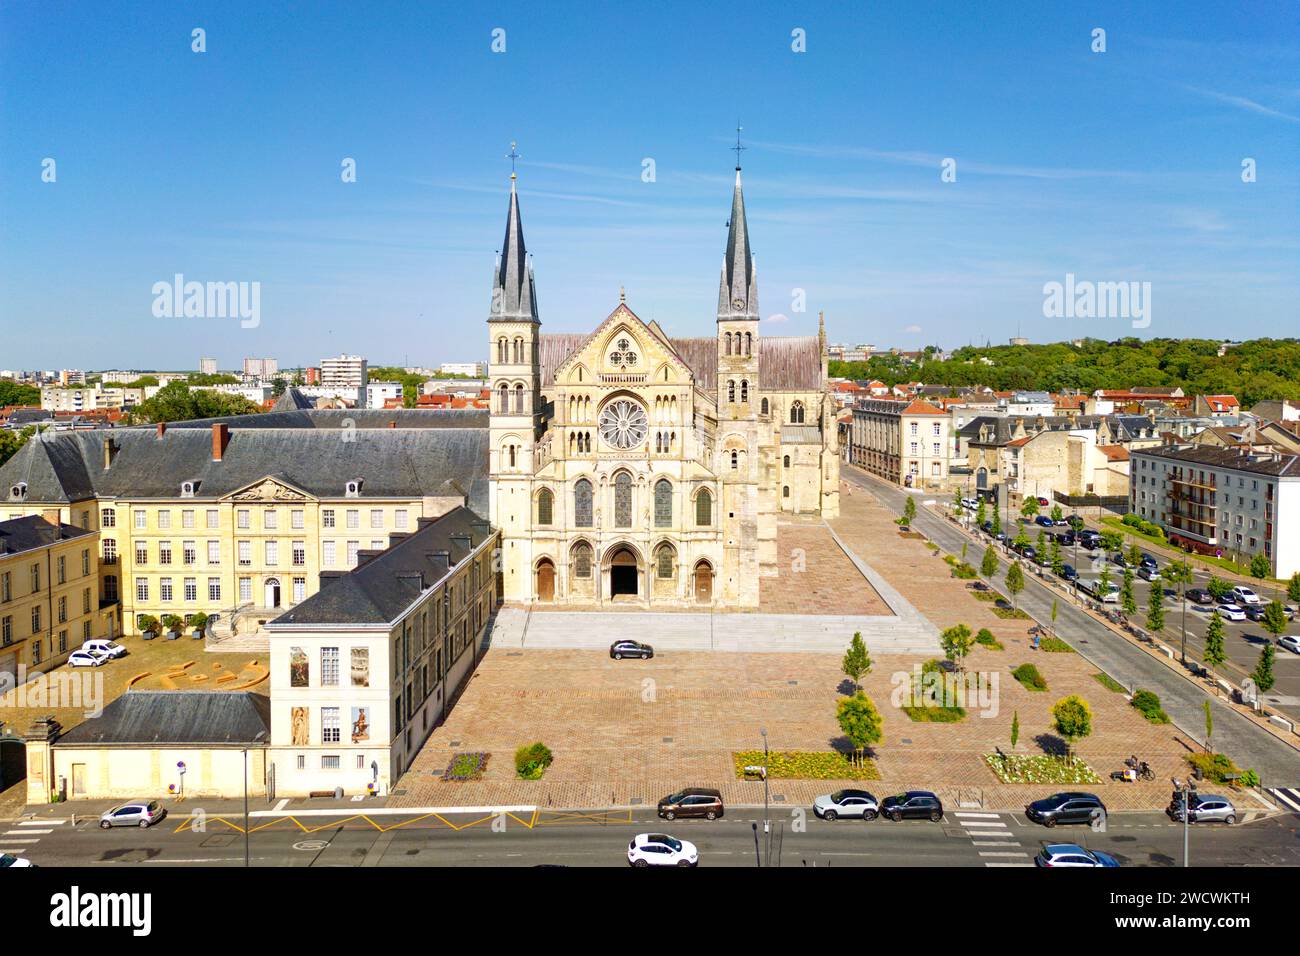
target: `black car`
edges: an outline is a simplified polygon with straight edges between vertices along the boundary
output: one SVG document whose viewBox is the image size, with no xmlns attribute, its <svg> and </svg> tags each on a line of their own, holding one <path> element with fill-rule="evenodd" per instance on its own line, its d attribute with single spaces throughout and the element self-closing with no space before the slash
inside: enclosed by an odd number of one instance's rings
<svg viewBox="0 0 1300 956">
<path fill-rule="evenodd" d="M 1027 545 L 1022 548 L 1016 549 L 1024 558 L 1030 561 L 1037 561 L 1037 550 L 1032 546 Z"/>
<path fill-rule="evenodd" d="M 1065 564 L 1062 568 L 1059 576 L 1066 581 L 1074 581 L 1078 579 L 1078 574 L 1076 569 L 1071 565 Z"/>
<path fill-rule="evenodd" d="M 1090 824 L 1095 819 L 1104 819 L 1106 814 L 1105 806 L 1096 795 L 1082 792 L 1061 792 L 1028 804 L 1025 809 L 1027 818 L 1050 828 L 1060 823 L 1067 824 Z"/>
<path fill-rule="evenodd" d="M 934 822 L 941 821 L 943 814 L 943 808 L 940 800 L 934 793 L 926 791 L 909 791 L 902 794 L 886 798 L 881 805 L 881 815 L 896 822 L 905 819 L 928 819 Z"/>
<path fill-rule="evenodd" d="M 1140 559 L 1140 567 L 1152 570 L 1158 569 L 1158 564 L 1156 559 L 1150 554 L 1143 552 Z"/>
<path fill-rule="evenodd" d="M 1057 542 L 1064 547 L 1071 547 L 1075 544 L 1076 538 L 1075 533 L 1071 531 L 1056 534 L 1055 537 Z"/>
<path fill-rule="evenodd" d="M 1186 596 L 1187 600 L 1195 604 L 1215 604 L 1215 599 L 1212 593 L 1203 588 L 1196 587 L 1186 590 Z"/>
<path fill-rule="evenodd" d="M 991 520 L 985 520 L 980 526 L 983 531 L 987 534 L 993 534 L 993 525 Z"/>
<path fill-rule="evenodd" d="M 1112 563 L 1122 568 L 1125 568 L 1130 566 L 1129 562 L 1122 552 L 1115 552 L 1111 558 Z"/>
<path fill-rule="evenodd" d="M 1101 538 L 1100 534 L 1095 531 L 1084 530 L 1079 532 L 1079 541 L 1082 546 L 1089 550 L 1095 550 L 1100 546 Z"/>
<path fill-rule="evenodd" d="M 610 648 L 610 657 L 616 660 L 620 660 L 626 657 L 631 658 L 648 659 L 654 656 L 653 646 L 630 640 L 620 640 L 613 643 Z"/>
</svg>

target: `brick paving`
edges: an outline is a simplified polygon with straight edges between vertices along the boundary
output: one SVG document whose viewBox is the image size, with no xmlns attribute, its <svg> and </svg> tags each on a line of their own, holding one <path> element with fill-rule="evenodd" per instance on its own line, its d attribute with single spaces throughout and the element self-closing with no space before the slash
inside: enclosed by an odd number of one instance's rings
<svg viewBox="0 0 1300 956">
<path fill-rule="evenodd" d="M 777 523 L 777 575 L 760 579 L 760 611 L 787 614 L 827 614 L 886 615 L 891 613 L 887 604 L 855 568 L 830 535 L 822 519 L 793 517 Z"/>
<path fill-rule="evenodd" d="M 612 661 L 600 650 L 522 650 L 493 647 L 445 723 L 435 731 L 390 802 L 397 806 L 521 804 L 560 807 L 650 806 L 678 786 L 717 786 L 732 804 L 762 804 L 762 784 L 734 779 L 731 751 L 762 748 L 759 727 L 767 727 L 772 749 L 826 751 L 841 741 L 834 706 L 847 689 L 835 654 L 670 652 L 650 661 Z M 900 537 L 889 513 L 863 490 L 844 486 L 840 518 L 831 523 L 843 540 L 941 629 L 962 621 L 976 631 L 985 626 L 1006 646 L 1002 652 L 976 647 L 967 668 L 998 675 L 997 716 L 982 717 L 972 703 L 964 720 L 954 724 L 914 723 L 891 705 L 892 675 L 909 672 L 929 655 L 878 655 L 863 687 L 883 712 L 885 737 L 874 753 L 882 779 L 864 785 L 878 794 L 915 787 L 936 790 L 949 806 L 975 802 L 989 809 L 1015 809 L 1060 787 L 1001 784 L 981 758 L 997 746 L 1008 752 L 1012 715 L 1020 716 L 1019 754 L 1038 753 L 1060 745 L 1050 728 L 1052 703 L 1071 692 L 1085 696 L 1094 711 L 1094 735 L 1078 744 L 1077 753 L 1103 780 L 1090 786 L 1111 809 L 1155 809 L 1167 803 L 1170 777 L 1185 774 L 1184 755 L 1197 747 L 1172 727 L 1149 724 L 1123 698 L 1092 679 L 1095 669 L 1080 656 L 1029 650 L 1026 622 L 999 619 L 919 540 Z M 556 753 L 556 760 L 542 781 L 518 781 L 512 764 L 515 747 L 541 739 Z M 446 784 L 437 778 L 454 752 L 477 750 L 493 753 L 483 780 Z M 800 805 L 849 781 L 770 781 L 775 805 Z M 1108 777 L 1132 753 L 1153 765 L 1156 783 L 1116 784 Z M 1047 692 L 1029 692 L 1010 677 L 1010 671 L 1025 661 L 1034 662 L 1049 684 Z M 792 522 L 786 542 L 817 542 L 811 527 Z"/>
</svg>

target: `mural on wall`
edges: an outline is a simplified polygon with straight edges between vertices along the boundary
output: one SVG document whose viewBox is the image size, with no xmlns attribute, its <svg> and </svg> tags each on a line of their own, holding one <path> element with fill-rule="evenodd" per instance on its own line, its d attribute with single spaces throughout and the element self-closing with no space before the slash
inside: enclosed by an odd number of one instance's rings
<svg viewBox="0 0 1300 956">
<path fill-rule="evenodd" d="M 368 648 L 362 647 L 352 647 L 351 652 L 351 681 L 353 687 L 368 687 L 370 672 Z"/>
<path fill-rule="evenodd" d="M 370 707 L 351 707 L 352 722 L 352 733 L 351 738 L 353 743 L 368 741 L 370 737 Z"/>
<path fill-rule="evenodd" d="M 309 725 L 308 708 L 303 706 L 296 706 L 291 709 L 291 722 L 292 742 L 293 746 L 306 746 L 309 742 Z"/>
<path fill-rule="evenodd" d="M 309 663 L 308 658 L 302 647 L 291 647 L 289 659 L 291 688 L 304 688 L 309 686 Z"/>
</svg>

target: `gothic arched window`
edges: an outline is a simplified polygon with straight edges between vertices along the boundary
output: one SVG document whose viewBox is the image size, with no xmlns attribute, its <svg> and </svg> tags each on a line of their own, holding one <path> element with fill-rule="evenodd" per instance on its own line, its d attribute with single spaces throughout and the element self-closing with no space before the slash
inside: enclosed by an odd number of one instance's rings
<svg viewBox="0 0 1300 956">
<path fill-rule="evenodd" d="M 585 542 L 578 542 L 573 547 L 571 553 L 571 561 L 574 577 L 579 578 L 590 578 L 592 570 L 592 550 L 590 545 Z"/>
<path fill-rule="evenodd" d="M 663 544 L 655 551 L 656 576 L 660 579 L 670 579 L 674 578 L 675 562 L 675 552 L 671 545 Z"/>
<path fill-rule="evenodd" d="M 783 461 L 783 465 L 785 468 L 789 468 L 791 464 L 791 460 L 789 455 L 785 455 Z"/>
<path fill-rule="evenodd" d="M 586 479 L 580 479 L 574 485 L 574 522 L 577 527 L 591 527 L 593 523 L 592 498 L 592 483 Z"/>
<path fill-rule="evenodd" d="M 630 474 L 626 472 L 620 472 L 616 477 L 614 483 L 614 497 L 615 527 L 620 528 L 630 528 L 632 524 L 632 480 Z"/>
<path fill-rule="evenodd" d="M 791 423 L 796 424 L 803 424 L 805 419 L 805 413 L 803 403 L 796 401 L 791 405 L 790 416 Z"/>
<path fill-rule="evenodd" d="M 654 515 L 655 527 L 664 528 L 671 527 L 672 521 L 672 484 L 666 479 L 660 479 L 654 486 Z"/>
<path fill-rule="evenodd" d="M 550 490 L 545 488 L 540 491 L 537 501 L 537 520 L 539 525 L 551 525 L 553 522 L 553 495 Z"/>
<path fill-rule="evenodd" d="M 769 415 L 769 402 L 767 398 L 763 398 L 761 404 L 761 414 L 765 415 Z"/>
<path fill-rule="evenodd" d="M 709 490 L 703 489 L 699 493 L 696 499 L 696 522 L 697 526 L 710 526 L 712 523 L 712 496 Z"/>
</svg>

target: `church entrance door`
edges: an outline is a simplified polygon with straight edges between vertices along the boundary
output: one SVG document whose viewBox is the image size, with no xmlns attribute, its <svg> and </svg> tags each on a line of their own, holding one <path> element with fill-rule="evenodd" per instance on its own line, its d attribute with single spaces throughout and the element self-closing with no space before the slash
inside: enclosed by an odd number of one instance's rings
<svg viewBox="0 0 1300 956">
<path fill-rule="evenodd" d="M 541 602 L 553 602 L 555 593 L 555 566 L 549 559 L 544 559 L 538 563 L 536 574 L 536 590 L 537 600 Z"/>
<path fill-rule="evenodd" d="M 615 598 L 623 596 L 637 597 L 638 593 L 638 583 L 639 569 L 636 557 L 632 552 L 624 548 L 616 552 L 611 559 L 610 570 L 610 597 Z"/>
<path fill-rule="evenodd" d="M 694 573 L 695 585 L 695 598 L 698 603 L 707 604 L 712 602 L 712 569 L 708 562 L 703 560 L 697 563 Z"/>
</svg>

